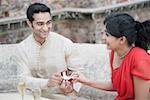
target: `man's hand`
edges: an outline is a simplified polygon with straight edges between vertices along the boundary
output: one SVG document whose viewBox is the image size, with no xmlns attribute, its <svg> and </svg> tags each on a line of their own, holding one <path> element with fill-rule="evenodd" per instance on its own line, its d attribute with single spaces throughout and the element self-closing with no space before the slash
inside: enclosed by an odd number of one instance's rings
<svg viewBox="0 0 150 100">
<path fill-rule="evenodd" d="M 54 73 L 49 80 L 47 84 L 48 88 L 49 87 L 59 86 L 62 82 L 63 78 L 62 80 L 62 77 L 60 73 Z"/>
<path fill-rule="evenodd" d="M 71 93 L 73 90 L 73 83 L 72 82 L 67 80 L 63 80 L 60 86 L 60 91 L 65 94 L 67 93 Z"/>
</svg>

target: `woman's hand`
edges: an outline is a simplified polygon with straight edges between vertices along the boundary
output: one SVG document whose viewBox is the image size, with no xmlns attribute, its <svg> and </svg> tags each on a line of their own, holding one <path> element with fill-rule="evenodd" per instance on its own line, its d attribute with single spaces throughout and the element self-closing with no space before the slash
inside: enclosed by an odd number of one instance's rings
<svg viewBox="0 0 150 100">
<path fill-rule="evenodd" d="M 85 74 L 75 72 L 74 73 L 73 72 L 71 76 L 72 78 L 74 83 L 77 82 L 84 83 L 82 84 L 87 83 L 85 82 L 89 80 L 83 75 Z"/>
</svg>

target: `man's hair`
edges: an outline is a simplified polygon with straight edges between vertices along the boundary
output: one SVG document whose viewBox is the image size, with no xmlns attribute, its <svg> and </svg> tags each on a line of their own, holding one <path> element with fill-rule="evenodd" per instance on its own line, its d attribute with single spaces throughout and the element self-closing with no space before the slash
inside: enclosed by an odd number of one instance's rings
<svg viewBox="0 0 150 100">
<path fill-rule="evenodd" d="M 51 11 L 49 7 L 48 8 L 45 4 L 39 3 L 33 3 L 35 4 L 31 4 L 28 8 L 26 14 L 29 21 L 32 22 L 34 20 L 33 16 L 35 13 L 46 12 L 48 12 L 51 16 Z"/>
</svg>

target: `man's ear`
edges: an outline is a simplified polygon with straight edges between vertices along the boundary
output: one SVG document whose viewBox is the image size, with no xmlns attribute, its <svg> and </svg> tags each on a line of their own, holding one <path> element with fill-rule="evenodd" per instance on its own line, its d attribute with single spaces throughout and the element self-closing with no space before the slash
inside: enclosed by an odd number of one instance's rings
<svg viewBox="0 0 150 100">
<path fill-rule="evenodd" d="M 26 21 L 29 27 L 32 28 L 32 23 L 28 20 Z"/>
</svg>

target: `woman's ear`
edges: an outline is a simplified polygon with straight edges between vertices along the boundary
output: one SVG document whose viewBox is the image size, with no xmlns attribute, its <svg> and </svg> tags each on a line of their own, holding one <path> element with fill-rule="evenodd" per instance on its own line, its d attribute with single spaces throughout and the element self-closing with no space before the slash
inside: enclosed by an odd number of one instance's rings
<svg viewBox="0 0 150 100">
<path fill-rule="evenodd" d="M 29 27 L 32 28 L 32 23 L 28 20 L 26 21 Z"/>
<path fill-rule="evenodd" d="M 125 36 L 121 36 L 123 37 L 120 37 L 120 43 L 122 44 L 126 42 L 127 40 Z"/>
</svg>

